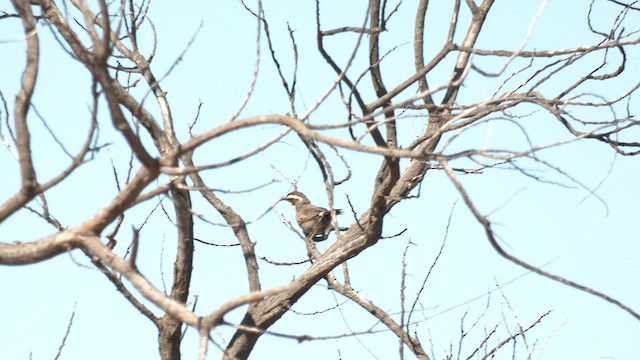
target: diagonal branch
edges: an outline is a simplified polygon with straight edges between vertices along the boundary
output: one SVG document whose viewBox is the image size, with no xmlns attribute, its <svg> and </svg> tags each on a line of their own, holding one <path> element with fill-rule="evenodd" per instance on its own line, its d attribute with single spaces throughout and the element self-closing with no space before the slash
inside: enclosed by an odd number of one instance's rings
<svg viewBox="0 0 640 360">
<path fill-rule="evenodd" d="M 601 292 L 569 280 L 561 276 L 550 273 L 528 263 L 506 252 L 498 243 L 491 225 L 492 225 L 488 218 L 481 214 L 460 182 L 453 170 L 445 159 L 438 159 L 441 165 L 468 207 L 478 222 L 483 226 L 488 240 L 497 253 L 508 260 L 526 269 L 536 273 L 542 276 L 579 290 L 600 298 L 620 308 L 640 321 L 640 314 L 618 300 L 611 297 Z"/>
</svg>

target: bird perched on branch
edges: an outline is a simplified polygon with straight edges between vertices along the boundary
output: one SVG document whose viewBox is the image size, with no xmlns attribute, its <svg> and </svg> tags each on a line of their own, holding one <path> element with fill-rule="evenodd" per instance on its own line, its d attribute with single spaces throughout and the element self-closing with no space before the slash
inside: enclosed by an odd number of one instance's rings
<svg viewBox="0 0 640 360">
<path fill-rule="evenodd" d="M 332 230 L 331 217 L 331 212 L 324 208 L 316 206 L 310 203 L 309 199 L 302 193 L 298 191 L 295 191 L 290 193 L 281 199 L 289 202 L 295 207 L 296 215 L 296 220 L 303 232 L 305 236 L 310 238 L 317 242 L 326 240 L 330 231 Z M 336 209 L 336 214 L 341 214 L 342 210 Z"/>
</svg>

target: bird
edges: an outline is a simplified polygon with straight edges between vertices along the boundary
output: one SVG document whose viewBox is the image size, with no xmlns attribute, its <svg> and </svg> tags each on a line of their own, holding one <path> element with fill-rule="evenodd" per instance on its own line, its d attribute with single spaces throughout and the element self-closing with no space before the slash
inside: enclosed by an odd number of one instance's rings
<svg viewBox="0 0 640 360">
<path fill-rule="evenodd" d="M 306 237 L 310 238 L 317 242 L 326 240 L 330 231 L 332 230 L 331 217 L 331 212 L 324 208 L 311 204 L 308 198 L 301 192 L 297 191 L 293 191 L 280 200 L 290 202 L 295 208 L 296 214 L 296 220 Z M 335 214 L 341 214 L 343 210 L 335 209 Z"/>
</svg>

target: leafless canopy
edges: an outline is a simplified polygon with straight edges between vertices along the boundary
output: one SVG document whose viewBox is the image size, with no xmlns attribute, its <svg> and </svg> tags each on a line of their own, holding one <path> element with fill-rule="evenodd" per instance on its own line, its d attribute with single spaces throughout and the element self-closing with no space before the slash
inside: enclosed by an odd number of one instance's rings
<svg viewBox="0 0 640 360">
<path fill-rule="evenodd" d="M 157 50 L 167 45 L 157 37 L 148 1 L 88 1 L 12 0 L 13 9 L 0 9 L 0 21 L 22 24 L 21 39 L 1 39 L 24 45 L 24 69 L 3 69 L 22 73 L 21 85 L 9 112 L 9 94 L 1 88 L 3 102 L 1 136 L 6 152 L 15 158 L 18 187 L 0 205 L 0 222 L 10 223 L 15 215 L 25 211 L 48 222 L 55 230 L 49 235 L 31 239 L 16 238 L 0 243 L 0 265 L 29 265 L 69 253 L 83 252 L 129 302 L 158 327 L 160 352 L 163 359 L 179 359 L 184 326 L 196 329 L 200 336 L 200 357 L 204 359 L 211 343 L 210 332 L 221 325 L 235 327 L 235 334 L 223 350 L 225 359 L 248 358 L 257 341 L 316 284 L 326 280 L 326 286 L 367 310 L 399 339 L 401 353 L 408 350 L 421 360 L 431 358 L 403 314 L 400 321 L 351 288 L 346 262 L 384 238 L 383 221 L 394 206 L 419 194 L 428 171 L 445 172 L 501 256 L 533 272 L 604 299 L 640 320 L 638 312 L 608 295 L 546 271 L 508 253 L 497 240 L 491 221 L 476 205 L 458 177 L 465 174 L 506 168 L 535 179 L 525 164 L 536 164 L 573 178 L 538 156 L 539 151 L 575 141 L 593 141 L 608 145 L 617 155 L 632 156 L 640 154 L 636 119 L 630 111 L 640 78 L 628 75 L 631 55 L 639 55 L 638 4 L 599 0 L 594 3 L 618 12 L 610 27 L 603 29 L 592 23 L 592 13 L 585 14 L 584 25 L 591 30 L 593 42 L 569 48 L 530 50 L 528 33 L 517 49 L 486 48 L 480 34 L 491 20 L 493 0 L 454 0 L 449 8 L 448 30 L 438 32 L 429 30 L 430 1 L 425 0 L 409 3 L 373 0 L 347 23 L 327 28 L 324 13 L 331 4 L 315 0 L 315 37 L 303 38 L 289 25 L 287 43 L 277 43 L 271 33 L 283 24 L 270 22 L 269 13 L 260 2 L 239 4 L 256 23 L 255 65 L 249 86 L 236 112 L 227 118 L 201 119 L 199 104 L 196 118 L 184 130 L 185 116 L 174 117 L 168 93 L 164 82 L 189 54 L 190 42 L 165 73 L 154 72 Z M 291 282 L 266 289 L 261 280 L 275 261 L 259 269 L 254 240 L 247 228 L 247 220 L 204 175 L 213 169 L 220 171 L 258 155 L 284 139 L 301 142 L 323 178 L 331 209 L 336 188 L 351 179 L 351 155 L 364 156 L 379 169 L 365 186 L 370 186 L 370 203 L 353 208 L 354 224 L 343 232 L 333 217 L 337 240 L 322 253 L 308 240 L 309 268 Z M 191 202 L 205 200 L 207 210 L 217 212 L 228 228 L 226 244 L 239 244 L 235 256 L 245 264 L 248 293 L 201 312 L 187 306 L 194 261 L 194 241 L 213 243 L 196 237 L 196 221 L 207 219 Z M 75 176 L 90 176 L 80 170 L 110 149 L 99 135 L 108 130 L 118 132 L 117 142 L 127 148 L 132 157 L 112 166 L 119 191 L 92 213 L 80 210 L 84 217 L 75 225 L 62 223 L 47 202 L 48 193 Z M 44 44 L 64 50 L 70 62 L 81 63 L 92 94 L 88 117 L 58 120 L 38 113 L 34 95 L 43 76 L 43 37 L 54 40 Z M 175 232 L 165 243 L 176 249 L 172 283 L 165 291 L 152 283 L 139 268 L 144 231 L 123 231 L 124 218 L 138 207 L 162 197 L 163 211 L 172 206 Z M 334 78 L 317 85 L 323 92 L 303 109 L 298 92 L 298 60 L 317 55 L 335 74 Z M 286 112 L 245 115 L 259 76 L 272 69 L 279 83 L 271 88 L 286 96 L 291 108 Z M 523 140 L 516 147 L 493 148 L 474 143 L 466 145 L 459 139 L 492 121 L 506 122 Z M 250 150 L 218 149 L 228 159 L 214 162 L 198 153 L 205 148 L 211 151 L 224 136 L 266 128 L 281 131 L 271 139 L 256 141 Z M 63 150 L 67 162 L 54 164 L 56 173 L 41 171 L 33 156 L 40 145 Z M 539 144 L 529 138 L 526 128 L 533 121 L 551 122 L 564 140 Z M 413 37 L 389 44 L 385 38 L 394 34 L 394 16 L 407 11 L 414 15 Z M 59 121 L 87 130 L 81 142 L 53 132 L 47 125 Z M 482 80 L 494 91 L 481 99 L 464 94 Z M 46 126 L 52 144 L 42 145 L 32 140 L 33 131 L 41 128 L 39 117 Z M 401 58 L 402 72 L 386 66 L 387 59 L 404 53 L 413 45 L 410 57 Z M 234 324 L 225 320 L 225 314 L 243 306 L 244 320 Z M 275 48 L 289 46 L 293 61 L 284 62 Z M 328 116 L 322 111 L 329 100 L 343 105 Z M 298 53 L 300 45 L 316 43 L 317 53 Z M 332 43 L 350 38 L 351 49 L 335 48 Z M 346 176 L 334 177 L 334 167 L 346 168 Z M 115 170 L 120 166 L 128 166 L 126 180 Z M 267 191 L 269 180 L 251 192 Z M 161 310 L 161 315 L 149 308 L 149 302 Z M 342 275 L 333 271 L 344 263 Z M 69 101 L 65 106 L 86 107 Z M 505 341 L 525 335 L 524 330 Z M 503 345 L 486 352 L 488 357 Z"/>
</svg>

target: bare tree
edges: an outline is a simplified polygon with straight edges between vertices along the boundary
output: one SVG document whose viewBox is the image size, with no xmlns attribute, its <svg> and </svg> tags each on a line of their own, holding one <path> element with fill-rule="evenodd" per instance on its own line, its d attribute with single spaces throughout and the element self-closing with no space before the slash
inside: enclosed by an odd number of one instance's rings
<svg viewBox="0 0 640 360">
<path fill-rule="evenodd" d="M 504 50 L 482 39 L 483 28 L 502 19 L 491 17 L 494 0 L 456 0 L 447 6 L 448 28 L 430 29 L 433 16 L 442 17 L 442 8 L 426 0 L 411 3 L 371 1 L 342 25 L 327 16 L 335 5 L 315 0 L 315 36 L 298 33 L 293 26 L 272 21 L 262 3 L 242 3 L 246 17 L 255 20 L 255 66 L 236 112 L 209 120 L 201 117 L 202 102 L 187 115 L 172 112 L 171 94 L 181 90 L 165 85 L 198 38 L 198 29 L 169 66 L 155 66 L 164 43 L 154 24 L 149 2 L 123 1 L 109 3 L 103 0 L 93 7 L 85 1 L 13 0 L 13 9 L 2 9 L 0 20 L 21 25 L 23 35 L 13 41 L 24 46 L 24 68 L 12 111 L 8 111 L 10 95 L 3 90 L 2 142 L 18 164 L 14 174 L 20 181 L 0 206 L 0 222 L 9 223 L 21 214 L 45 220 L 55 232 L 29 238 L 14 237 L 0 244 L 0 265 L 29 265 L 81 251 L 131 305 L 157 327 L 161 359 L 179 359 L 185 329 L 194 328 L 200 336 L 199 358 L 204 359 L 212 344 L 221 348 L 225 359 L 246 359 L 262 336 L 285 336 L 299 341 L 312 340 L 308 336 L 279 333 L 270 329 L 319 282 L 367 312 L 398 339 L 401 359 L 407 351 L 420 360 L 436 358 L 415 328 L 423 287 L 415 297 L 405 294 L 406 262 L 402 260 L 401 310 L 397 315 L 366 298 L 350 282 L 348 262 L 386 238 L 403 239 L 403 234 L 384 234 L 383 225 L 392 208 L 420 195 L 428 172 L 445 173 L 483 230 L 491 246 L 505 259 L 532 272 L 603 299 L 640 321 L 640 314 L 630 306 L 602 292 L 548 271 L 508 252 L 500 242 L 489 215 L 478 207 L 460 178 L 464 175 L 508 170 L 525 178 L 548 182 L 538 171 L 551 170 L 563 180 L 550 180 L 560 187 L 565 181 L 596 193 L 540 154 L 547 149 L 581 141 L 606 143 L 617 155 L 632 156 L 640 154 L 640 143 L 631 136 L 639 124 L 632 114 L 633 96 L 640 85 L 637 77 L 622 89 L 618 81 L 628 73 L 629 58 L 640 42 L 637 4 L 602 0 L 591 3 L 615 13 L 606 29 L 595 23 L 592 12 L 581 14 L 594 42 L 571 47 L 531 50 L 528 42 L 539 13 L 531 16 L 531 27 L 519 47 Z M 232 165 L 251 159 L 282 142 L 300 142 L 310 158 L 306 172 L 317 171 L 324 183 L 336 240 L 322 252 L 309 235 L 305 240 L 309 260 L 298 261 L 309 266 L 290 282 L 265 287 L 265 275 L 279 265 L 294 265 L 256 255 L 256 238 L 246 224 L 257 221 L 239 211 L 242 192 L 271 199 L 271 203 L 250 205 L 269 214 L 282 194 L 270 190 L 274 180 L 259 172 L 246 175 L 261 183 L 246 191 L 216 188 L 216 175 L 232 176 Z M 247 293 L 240 296 L 229 294 L 217 307 L 196 309 L 190 289 L 194 270 L 194 249 L 199 243 L 239 247 L 234 256 L 243 264 Z M 80 79 L 90 92 L 89 114 L 79 119 L 39 113 L 35 93 L 44 76 L 42 46 L 65 51 L 67 62 L 84 66 Z M 51 194 L 76 176 L 91 184 L 91 174 L 84 171 L 111 149 L 126 149 L 129 155 L 109 157 L 117 191 L 93 213 L 78 209 L 81 222 L 65 222 L 59 206 L 49 201 Z M 164 243 L 174 253 L 172 281 L 165 289 L 145 276 L 145 223 L 157 208 L 172 231 Z M 320 58 L 335 76 L 316 86 L 319 95 L 310 102 L 299 99 L 298 61 Z M 501 339 L 496 327 L 471 347 L 468 357 L 490 357 L 523 336 L 530 352 L 525 334 L 547 314 L 528 324 L 520 324 Z M 287 112 L 248 111 L 248 102 L 256 99 L 257 78 L 267 71 L 290 106 Z M 372 195 L 366 204 L 353 205 L 338 219 L 333 198 L 340 185 L 356 181 Z M 514 143 L 491 147 L 475 132 L 493 121 L 506 124 L 497 137 L 517 133 Z M 539 142 L 528 134 L 534 119 L 552 120 L 563 141 Z M 55 162 L 55 173 L 33 154 L 45 151 L 64 153 L 65 163 Z M 230 326 L 234 333 L 228 344 L 220 345 L 210 337 L 213 329 Z M 412 37 L 394 39 L 399 23 L 412 15 Z M 222 142 L 234 135 L 253 139 L 249 149 Z M 269 165 L 296 188 L 296 177 L 280 170 L 285 158 Z M 483 81 L 492 92 L 480 101 L 471 84 Z M 211 225 L 224 225 L 216 239 L 202 236 Z M 241 322 L 229 321 L 227 315 L 236 308 L 244 311 Z M 469 329 L 462 319 L 458 358 Z M 85 129 L 81 141 L 75 131 L 55 132 L 65 126 Z M 61 107 L 87 108 L 71 99 Z M 298 49 L 315 42 L 318 51 Z M 352 47 L 333 46 L 336 41 L 348 41 Z M 271 35 L 286 28 L 288 38 Z M 484 320 L 480 314 L 471 329 Z M 122 225 L 134 225 L 132 234 Z"/>
</svg>

